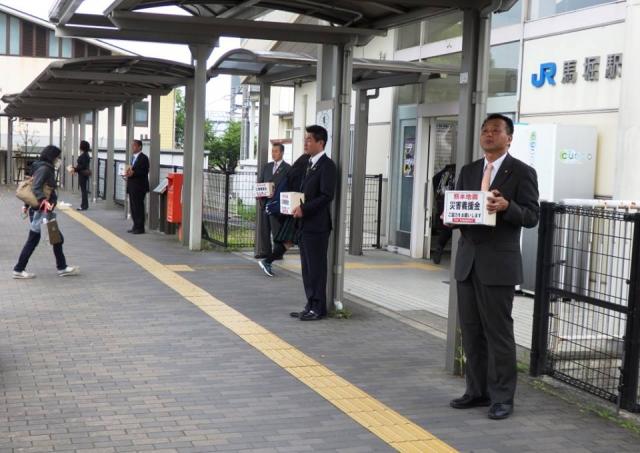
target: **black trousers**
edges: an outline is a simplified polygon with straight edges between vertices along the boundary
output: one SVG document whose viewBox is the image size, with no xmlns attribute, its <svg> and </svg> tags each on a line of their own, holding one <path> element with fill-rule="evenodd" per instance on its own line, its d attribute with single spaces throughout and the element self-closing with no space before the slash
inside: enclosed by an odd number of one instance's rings
<svg viewBox="0 0 640 453">
<path fill-rule="evenodd" d="M 272 235 L 275 236 L 278 232 L 282 223 L 279 215 L 267 215 L 264 208 L 265 204 L 265 199 L 259 199 L 258 208 L 260 211 L 261 220 L 260 239 L 260 250 L 256 250 L 256 254 L 268 257 L 277 251 L 279 253 L 276 249 L 277 245 L 272 246 Z"/>
<path fill-rule="evenodd" d="M 17 263 L 14 267 L 13 271 L 21 272 L 26 269 L 29 260 L 41 238 L 41 234 L 29 230 L 29 234 L 26 242 L 23 247 Z M 67 267 L 66 259 L 63 250 L 64 237 L 62 237 L 62 242 L 52 246 L 56 262 L 56 267 L 59 271 Z M 46 226 L 42 224 L 42 228 L 46 228 Z"/>
<path fill-rule="evenodd" d="M 443 225 L 438 228 L 437 249 L 442 250 L 444 249 L 446 245 L 452 237 L 452 229 Z"/>
<path fill-rule="evenodd" d="M 307 303 L 304 310 L 312 310 L 317 314 L 321 316 L 327 316 L 326 292 L 327 278 L 327 254 L 330 232 L 318 233 L 310 233 L 303 230 L 299 242 L 303 282 Z"/>
<path fill-rule="evenodd" d="M 89 178 L 85 176 L 79 175 L 79 179 L 78 180 L 82 198 L 81 205 L 80 207 L 83 209 L 88 209 L 88 188 Z"/>
<path fill-rule="evenodd" d="M 459 312 L 463 346 L 466 356 L 466 367 L 465 371 L 467 388 L 466 393 L 475 397 L 488 395 L 493 403 L 513 403 L 517 380 L 516 349 L 513 330 L 512 307 L 515 290 L 515 286 L 486 286 L 481 283 L 474 268 L 468 279 L 457 283 Z"/>
<path fill-rule="evenodd" d="M 145 201 L 146 193 L 137 191 L 133 191 L 129 193 L 130 208 L 133 225 L 133 229 L 137 231 L 144 231 L 145 227 Z"/>
</svg>

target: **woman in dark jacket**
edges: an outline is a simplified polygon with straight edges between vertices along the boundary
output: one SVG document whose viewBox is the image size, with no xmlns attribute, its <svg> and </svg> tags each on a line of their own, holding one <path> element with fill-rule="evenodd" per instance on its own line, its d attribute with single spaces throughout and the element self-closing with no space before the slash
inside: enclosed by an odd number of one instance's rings
<svg viewBox="0 0 640 453">
<path fill-rule="evenodd" d="M 267 276 L 273 276 L 272 265 L 273 261 L 282 259 L 287 250 L 297 243 L 297 235 L 299 219 L 294 219 L 293 216 L 285 216 L 286 218 L 282 224 L 278 232 L 274 237 L 274 248 L 272 254 L 266 258 L 259 261 L 259 266 Z M 310 157 L 306 154 L 302 154 L 292 165 L 288 172 L 286 177 L 282 180 L 277 190 L 278 198 L 280 192 L 293 191 L 301 191 L 302 184 Z"/>
<path fill-rule="evenodd" d="M 31 173 L 33 178 L 32 187 L 33 192 L 39 203 L 39 208 L 26 207 L 22 209 L 29 209 L 30 226 L 29 235 L 20 255 L 18 262 L 13 268 L 13 279 L 32 279 L 36 275 L 25 271 L 28 261 L 39 242 L 41 237 L 42 220 L 48 213 L 53 211 L 57 202 L 56 185 L 56 167 L 59 166 L 61 151 L 57 146 L 49 145 L 42 150 L 39 160 L 32 164 Z M 79 269 L 73 266 L 68 266 L 63 251 L 64 237 L 59 244 L 53 245 L 53 249 L 56 261 L 57 272 L 59 276 L 65 276 L 77 274 Z M 45 185 L 49 186 L 52 190 L 48 200 L 44 189 Z"/>
<path fill-rule="evenodd" d="M 90 155 L 89 157 L 90 146 L 87 141 L 81 140 L 79 147 L 81 153 L 77 160 L 77 165 L 73 169 L 78 176 L 78 181 L 82 196 L 81 206 L 77 210 L 83 211 L 88 209 L 88 190 L 89 176 L 91 175 L 90 166 Z"/>
</svg>

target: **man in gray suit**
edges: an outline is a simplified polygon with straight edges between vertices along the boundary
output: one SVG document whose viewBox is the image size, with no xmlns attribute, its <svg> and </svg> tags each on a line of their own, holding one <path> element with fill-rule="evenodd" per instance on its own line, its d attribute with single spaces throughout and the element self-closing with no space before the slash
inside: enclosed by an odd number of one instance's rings
<svg viewBox="0 0 640 453">
<path fill-rule="evenodd" d="M 458 410 L 481 406 L 490 406 L 488 416 L 492 419 L 505 419 L 513 412 L 514 396 L 517 378 L 516 352 L 511 313 L 515 289 L 522 281 L 522 262 L 520 250 L 521 227 L 530 228 L 537 225 L 539 214 L 537 175 L 534 169 L 508 154 L 514 130 L 512 119 L 493 113 L 482 124 L 480 143 L 485 157 L 462 167 L 456 186 L 456 190 L 480 190 L 493 192 L 488 207 L 488 211 L 497 213 L 496 226 L 462 226 L 455 264 L 455 277 L 457 281 L 458 301 L 463 346 L 466 356 L 466 391 L 464 395 L 451 401 L 450 405 Z"/>
<path fill-rule="evenodd" d="M 279 214 L 272 215 L 268 215 L 265 210 L 265 206 L 272 198 L 260 198 L 258 205 L 259 212 L 258 215 L 262 216 L 261 222 L 260 239 L 261 248 L 256 251 L 255 259 L 268 258 L 272 252 L 271 234 L 276 235 L 281 225 L 281 218 Z M 258 183 L 269 182 L 273 182 L 276 190 L 278 186 L 286 176 L 287 172 L 289 171 L 290 165 L 283 160 L 284 148 L 284 144 L 274 144 L 272 147 L 272 155 L 273 161 L 264 165 L 258 176 Z"/>
</svg>

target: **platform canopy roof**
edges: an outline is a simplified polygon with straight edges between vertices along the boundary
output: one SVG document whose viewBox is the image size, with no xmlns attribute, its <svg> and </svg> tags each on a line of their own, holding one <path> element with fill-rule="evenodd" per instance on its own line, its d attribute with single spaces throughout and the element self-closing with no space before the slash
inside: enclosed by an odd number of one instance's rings
<svg viewBox="0 0 640 453">
<path fill-rule="evenodd" d="M 311 55 L 272 51 L 255 51 L 238 48 L 230 51 L 221 56 L 208 70 L 208 77 L 213 77 L 224 74 L 246 76 L 245 83 L 252 84 L 266 83 L 270 85 L 289 86 L 315 80 L 317 59 Z M 366 88 L 370 89 L 418 83 L 430 78 L 436 78 L 459 73 L 457 69 L 449 66 L 437 65 L 429 65 L 422 63 L 354 58 L 353 63 L 353 80 L 354 88 Z"/>
<path fill-rule="evenodd" d="M 281 0 L 116 0 L 104 11 L 104 15 L 92 15 L 75 13 L 84 0 L 58 0 L 50 12 L 49 19 L 58 25 L 58 34 L 62 36 L 79 36 L 100 38 L 127 39 L 196 44 L 214 44 L 220 36 L 329 44 L 352 43 L 357 45 L 364 44 L 377 35 L 384 35 L 388 29 L 430 17 L 462 9 L 477 9 L 490 8 L 498 12 L 509 10 L 517 0 Z M 264 21 L 264 14 L 272 11 L 281 11 L 295 13 L 315 20 L 317 24 Z M 164 6 L 177 6 L 187 12 L 188 16 L 152 13 L 143 13 L 146 9 Z"/>
<path fill-rule="evenodd" d="M 103 56 L 65 60 L 53 62 L 46 68 L 20 93 L 2 96 L 2 101 L 8 104 L 4 110 L 5 115 L 33 118 L 57 118 L 65 116 L 74 116 L 95 109 L 99 110 L 112 106 L 117 106 L 129 101 L 137 101 L 153 94 L 166 95 L 174 88 L 185 84 L 187 80 L 193 77 L 193 66 L 172 61 L 134 56 Z"/>
</svg>

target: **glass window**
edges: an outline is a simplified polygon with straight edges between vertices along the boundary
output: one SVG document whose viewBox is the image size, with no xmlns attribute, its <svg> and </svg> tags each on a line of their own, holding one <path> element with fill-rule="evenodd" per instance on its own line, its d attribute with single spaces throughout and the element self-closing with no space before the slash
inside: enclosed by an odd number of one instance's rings
<svg viewBox="0 0 640 453">
<path fill-rule="evenodd" d="M 55 32 L 53 31 L 49 31 L 49 38 L 48 43 L 49 47 L 48 54 L 49 57 L 59 57 L 59 39 L 55 36 Z"/>
<path fill-rule="evenodd" d="M 430 43 L 462 36 L 462 30 L 463 12 L 457 12 L 455 13 L 449 14 L 428 19 L 425 23 L 425 28 L 424 43 Z"/>
<path fill-rule="evenodd" d="M 522 6 L 523 1 L 519 0 L 509 11 L 501 13 L 494 13 L 492 17 L 492 28 L 497 28 L 505 26 L 517 24 L 521 22 Z"/>
<path fill-rule="evenodd" d="M 457 101 L 460 95 L 459 76 L 454 76 L 450 75 L 445 78 L 429 80 L 425 82 L 425 90 L 424 103 L 437 103 Z M 427 58 L 426 63 L 431 64 L 450 65 L 459 68 L 461 64 L 461 52 Z"/>
<path fill-rule="evenodd" d="M 20 20 L 14 17 L 10 17 L 10 21 L 9 54 L 14 55 L 20 55 L 20 42 L 21 44 L 20 35 Z"/>
<path fill-rule="evenodd" d="M 515 95 L 517 90 L 518 67 L 520 47 L 519 42 L 505 44 L 491 47 L 490 54 L 489 86 L 488 93 L 489 97 L 510 96 Z"/>
<path fill-rule="evenodd" d="M 62 48 L 62 52 L 61 56 L 64 58 L 71 58 L 72 54 L 72 40 L 69 38 L 61 38 Z"/>
<path fill-rule="evenodd" d="M 401 27 L 397 29 L 397 37 L 396 50 L 404 49 L 420 45 L 421 22 L 414 22 Z"/>
<path fill-rule="evenodd" d="M 530 19 L 534 20 L 554 15 L 568 12 L 592 6 L 608 3 L 612 3 L 613 0 L 532 0 L 530 8 Z"/>
<path fill-rule="evenodd" d="M 134 108 L 134 125 L 137 127 L 148 127 L 148 112 L 149 106 L 147 101 L 143 101 L 135 103 Z"/>
<path fill-rule="evenodd" d="M 6 38 L 7 36 L 7 16 L 4 14 L 0 13 L 0 54 L 6 54 L 7 52 L 6 46 L 7 42 Z"/>
</svg>

